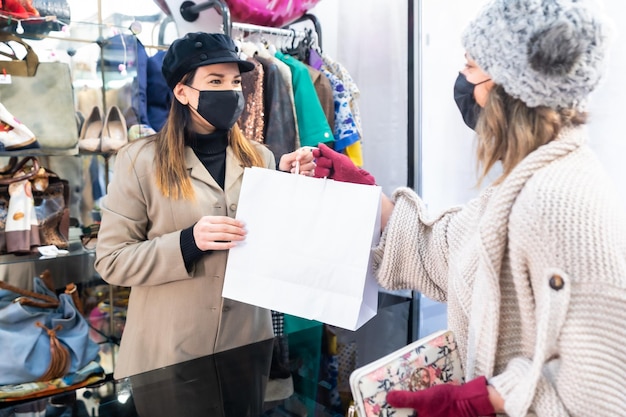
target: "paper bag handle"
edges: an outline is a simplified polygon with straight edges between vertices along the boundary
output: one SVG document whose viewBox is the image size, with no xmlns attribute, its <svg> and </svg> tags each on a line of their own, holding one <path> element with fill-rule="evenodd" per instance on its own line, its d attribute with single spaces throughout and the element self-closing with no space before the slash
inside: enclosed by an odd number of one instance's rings
<svg viewBox="0 0 626 417">
<path fill-rule="evenodd" d="M 11 61 L 0 61 L 0 73 L 4 73 L 11 74 L 10 67 L 6 68 L 7 63 L 16 63 L 25 62 L 27 76 L 31 77 L 35 75 L 39 62 L 38 56 L 29 44 L 19 37 L 7 32 L 0 31 L 0 41 L 13 51 L 13 54 L 0 50 L 0 54 L 11 59 Z M 22 45 L 25 49 L 27 53 L 23 59 L 19 59 L 15 53 L 15 50 L 10 45 L 9 41 L 13 41 Z M 24 75 L 22 74 L 13 74 L 11 75 Z"/>
</svg>

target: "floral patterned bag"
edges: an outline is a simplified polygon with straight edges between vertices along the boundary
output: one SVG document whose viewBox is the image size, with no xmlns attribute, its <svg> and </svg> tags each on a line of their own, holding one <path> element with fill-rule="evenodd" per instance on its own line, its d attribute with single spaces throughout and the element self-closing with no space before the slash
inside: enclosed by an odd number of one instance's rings
<svg viewBox="0 0 626 417">
<path fill-rule="evenodd" d="M 350 386 L 358 412 L 358 417 L 373 417 L 393 415 L 395 417 L 408 417 L 413 415 L 414 410 L 408 409 L 394 409 L 386 403 L 386 396 L 388 391 L 403 390 L 416 391 L 439 384 L 448 383 L 458 385 L 464 383 L 464 374 L 455 338 L 451 331 L 440 331 L 425 337 L 391 353 L 386 356 L 353 371 L 350 377 Z"/>
</svg>

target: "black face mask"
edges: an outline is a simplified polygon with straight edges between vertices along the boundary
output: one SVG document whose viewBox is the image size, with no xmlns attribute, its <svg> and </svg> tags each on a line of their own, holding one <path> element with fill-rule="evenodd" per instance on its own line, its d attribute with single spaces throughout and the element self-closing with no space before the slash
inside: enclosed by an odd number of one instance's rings
<svg viewBox="0 0 626 417">
<path fill-rule="evenodd" d="M 198 107 L 196 110 L 199 114 L 203 118 L 218 130 L 228 130 L 232 128 L 243 112 L 245 99 L 241 90 L 199 90 L 190 86 L 189 87 L 199 92 Z"/>
<path fill-rule="evenodd" d="M 474 90 L 476 86 L 481 84 L 490 80 L 490 78 L 479 83 L 475 84 L 470 83 L 464 74 L 459 73 L 454 86 L 454 98 L 465 123 L 470 129 L 475 130 L 478 118 L 481 108 L 477 103 L 474 96 Z"/>
</svg>

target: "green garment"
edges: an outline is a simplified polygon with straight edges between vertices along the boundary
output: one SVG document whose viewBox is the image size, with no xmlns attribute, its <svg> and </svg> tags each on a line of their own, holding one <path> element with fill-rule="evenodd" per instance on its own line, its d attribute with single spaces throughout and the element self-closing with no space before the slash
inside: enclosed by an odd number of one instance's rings
<svg viewBox="0 0 626 417">
<path fill-rule="evenodd" d="M 332 130 L 329 125 L 309 73 L 307 66 L 290 55 L 286 55 L 280 52 L 276 52 L 276 58 L 287 64 L 292 73 L 292 80 L 296 113 L 301 146 L 316 146 L 320 143 L 329 143 L 334 141 Z"/>
</svg>

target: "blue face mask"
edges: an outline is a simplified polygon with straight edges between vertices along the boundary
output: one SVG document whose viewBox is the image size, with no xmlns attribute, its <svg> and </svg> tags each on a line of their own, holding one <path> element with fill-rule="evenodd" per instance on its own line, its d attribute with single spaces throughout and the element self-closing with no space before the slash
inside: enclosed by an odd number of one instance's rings
<svg viewBox="0 0 626 417">
<path fill-rule="evenodd" d="M 480 114 L 481 108 L 476 101 L 474 95 L 474 90 L 476 86 L 481 84 L 490 80 L 490 78 L 476 84 L 469 82 L 464 74 L 459 73 L 454 86 L 454 98 L 465 123 L 470 129 L 475 130 L 479 114 Z"/>
<path fill-rule="evenodd" d="M 189 87 L 199 92 L 198 108 L 196 110 L 206 121 L 219 130 L 230 130 L 237 121 L 243 112 L 245 99 L 241 90 L 199 90 L 190 86 Z"/>
</svg>

